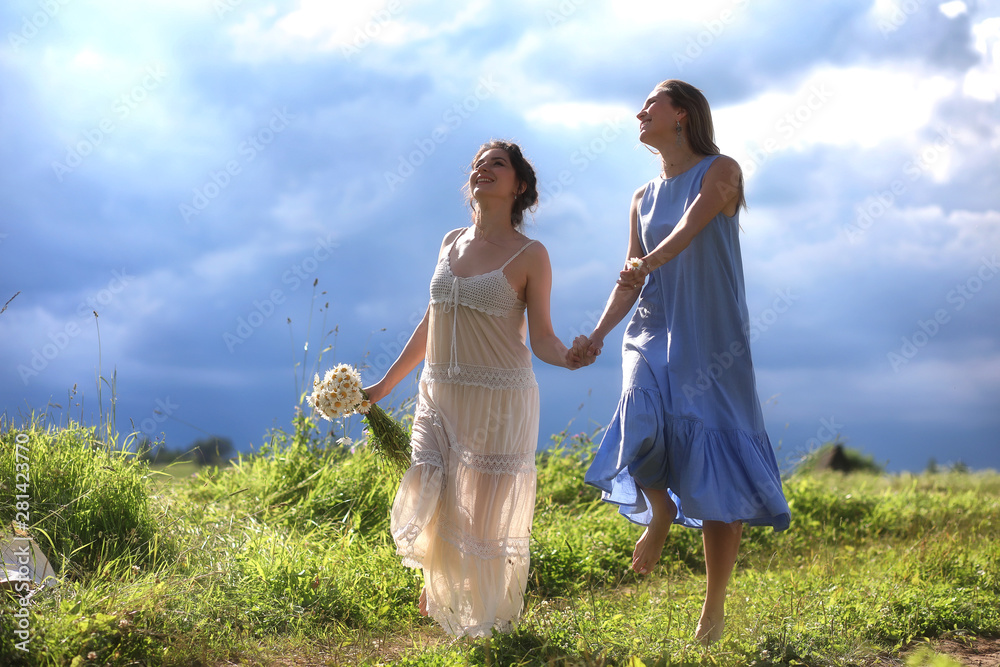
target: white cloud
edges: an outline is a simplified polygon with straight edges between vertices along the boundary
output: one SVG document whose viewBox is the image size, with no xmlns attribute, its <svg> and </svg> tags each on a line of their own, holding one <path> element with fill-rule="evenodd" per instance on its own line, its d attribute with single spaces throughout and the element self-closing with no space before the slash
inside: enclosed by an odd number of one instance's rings
<svg viewBox="0 0 1000 667">
<path fill-rule="evenodd" d="M 305 59 L 317 53 L 339 51 L 347 57 L 374 43 L 400 43 L 406 40 L 406 31 L 399 18 L 406 4 L 400 0 L 358 0 L 347 3 L 330 3 L 323 0 L 302 0 L 296 8 L 275 19 L 276 10 L 272 4 L 246 15 L 243 21 L 230 29 L 239 59 L 257 61 L 287 56 Z"/>
<path fill-rule="evenodd" d="M 1000 94 L 1000 18 L 990 18 L 971 26 L 974 39 L 974 47 L 981 55 L 981 60 L 978 65 L 967 72 L 963 84 L 963 92 L 971 98 L 987 102 L 994 102 Z"/>
<path fill-rule="evenodd" d="M 823 66 L 814 70 L 792 92 L 764 92 L 755 99 L 713 111 L 719 145 L 744 148 L 740 151 L 727 149 L 742 164 L 759 165 L 776 154 L 789 150 L 804 151 L 820 145 L 870 148 L 898 141 L 910 142 L 931 120 L 936 105 L 955 91 L 956 83 L 943 76 L 927 76 L 921 72 L 860 67 L 840 68 Z M 756 170 L 752 165 L 746 176 L 751 178 Z"/>
<path fill-rule="evenodd" d="M 525 118 L 531 123 L 542 125 L 558 125 L 575 130 L 587 125 L 598 125 L 606 123 L 616 123 L 626 120 L 631 120 L 634 116 L 634 112 L 624 105 L 579 101 L 575 102 L 544 103 L 527 109 L 524 114 Z"/>
<path fill-rule="evenodd" d="M 767 333 L 759 375 L 764 396 L 781 391 L 801 429 L 815 433 L 819 414 L 847 424 L 846 435 L 868 423 L 933 413 L 942 424 L 992 418 L 983 397 L 997 394 L 996 334 L 989 322 L 1000 274 L 985 281 L 974 302 L 898 374 L 890 370 L 884 353 L 937 308 L 950 308 L 948 289 L 993 270 L 982 264 L 1000 244 L 1000 211 L 989 197 L 989 159 L 1000 147 L 989 104 L 1000 96 L 1000 18 L 980 5 L 920 3 L 922 14 L 899 14 L 900 0 L 859 3 L 799 6 L 793 19 L 772 5 L 722 0 L 706 3 L 587 3 L 580 0 L 438 3 L 427 0 L 392 0 L 235 2 L 223 15 L 206 0 L 161 0 L 134 6 L 101 0 L 89 10 L 71 3 L 19 53 L 0 45 L 0 57 L 26 95 L 12 96 L 13 109 L 29 121 L 1 129 L 15 180 L 42 154 L 41 170 L 108 117 L 116 129 L 62 188 L 17 179 L 9 190 L 12 226 L 2 244 L 25 291 L 1 318 L 7 406 L 44 403 L 54 387 L 93 377 L 97 348 L 93 316 L 79 317 L 76 306 L 105 289 L 124 252 L 141 272 L 108 303 L 98 304 L 105 368 L 132 366 L 122 378 L 169 379 L 186 421 L 202 385 L 261 387 L 262 370 L 287 358 L 285 315 L 307 300 L 310 283 L 356 285 L 356 266 L 343 259 L 378 250 L 380 286 L 340 294 L 330 313 L 342 326 L 342 345 L 361 347 L 371 330 L 425 306 L 425 286 L 413 283 L 413 247 L 467 219 L 455 183 L 464 163 L 453 156 L 491 132 L 522 138 L 546 188 L 535 236 L 544 238 L 555 266 L 553 319 L 564 332 L 601 308 L 625 249 L 628 197 L 657 167 L 635 139 L 634 113 L 654 82 L 678 74 L 677 55 L 694 43 L 705 54 L 684 64 L 682 76 L 711 90 L 720 147 L 754 173 L 753 150 L 766 161 L 766 176 L 755 181 L 742 239 L 752 315 L 771 304 L 775 290 L 793 287 L 802 300 Z M 181 227 L 176 208 L 239 153 L 240 142 L 265 124 L 272 100 L 297 115 L 295 130 L 242 174 L 195 224 Z M 385 177 L 461 98 L 471 99 L 484 76 L 501 84 L 435 153 L 404 192 L 386 193 Z M 231 356 L 222 337 L 278 288 L 288 304 Z M 594 412 L 605 420 L 618 395 L 611 340 L 604 367 L 578 381 L 594 388 Z M 261 400 L 260 409 L 220 422 L 221 429 L 245 443 L 286 409 Z M 57 345 L 71 320 L 81 328 L 26 392 L 16 370 L 45 345 Z M 968 73 L 937 75 L 955 64 L 930 46 L 969 40 L 981 59 Z M 142 84 L 146 67 L 160 62 L 167 76 L 123 119 L 114 104 Z M 867 207 L 874 213 L 854 244 L 841 230 Z M 777 50 L 763 28 L 783 23 L 799 26 Z M 937 119 L 952 118 L 955 140 L 936 146 Z M 311 75 L 350 79 L 335 91 L 308 85 Z M 323 260 L 315 252 L 331 233 L 344 250 Z M 886 207 L 879 199 L 897 178 L 906 186 Z M 565 404 L 548 411 L 543 430 L 565 418 Z M 904 36 L 929 46 L 918 54 L 896 40 Z M 303 277 L 290 285 L 284 273 L 307 262 Z M 408 323 L 380 335 L 390 342 L 411 330 Z M 603 136 L 606 123 L 623 118 L 621 134 Z M 399 107 L 390 123 L 376 122 L 386 105 Z M 82 270 L 97 278 L 77 289 Z M 32 293 L 45 295 L 39 305 L 23 301 Z M 929 390 L 947 384 L 939 403 Z M 834 353 L 814 341 L 837 342 Z M 594 157 L 577 158 L 598 143 Z M 996 441 L 984 431 L 977 443 Z"/>
<path fill-rule="evenodd" d="M 938 7 L 942 14 L 951 19 L 967 13 L 968 9 L 965 3 L 961 0 L 954 0 L 940 4 Z"/>
<path fill-rule="evenodd" d="M 739 11 L 749 6 L 749 0 L 702 0 L 698 2 L 657 3 L 644 0 L 617 0 L 609 4 L 614 22 L 631 23 L 636 22 L 647 25 L 655 23 L 675 23 L 680 22 L 706 24 L 724 21 L 721 17 L 725 16 L 727 21 Z"/>
<path fill-rule="evenodd" d="M 252 12 L 230 30 L 236 44 L 237 58 L 254 62 L 287 56 L 303 61 L 317 54 L 337 52 L 350 60 L 372 46 L 398 48 L 414 42 L 440 38 L 486 20 L 490 6 L 486 0 L 467 1 L 458 12 L 451 7 L 416 3 L 406 0 L 358 0 L 347 3 L 331 3 L 326 0 L 301 0 L 296 8 L 277 18 L 274 6 L 269 5 L 256 12 Z"/>
</svg>

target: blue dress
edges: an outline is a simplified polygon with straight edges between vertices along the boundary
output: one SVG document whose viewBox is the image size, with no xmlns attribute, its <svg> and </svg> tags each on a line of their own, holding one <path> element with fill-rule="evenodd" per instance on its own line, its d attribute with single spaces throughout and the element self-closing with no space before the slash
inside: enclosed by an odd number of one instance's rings
<svg viewBox="0 0 1000 667">
<path fill-rule="evenodd" d="M 602 490 L 602 499 L 620 506 L 618 511 L 633 522 L 647 526 L 653 516 L 646 497 L 638 485 L 651 489 L 667 489 L 678 508 L 676 523 L 697 528 L 706 520 L 773 526 L 776 531 L 788 528 L 791 515 L 782 491 L 780 475 L 762 416 L 749 347 L 749 317 L 746 303 L 737 216 L 716 215 L 682 252 L 649 275 L 623 337 L 623 390 L 617 409 L 584 480 Z M 657 178 L 646 186 L 638 210 L 639 232 L 644 255 L 668 236 L 700 191 L 704 175 L 718 156 L 707 156 L 691 169 L 670 179 Z"/>
</svg>

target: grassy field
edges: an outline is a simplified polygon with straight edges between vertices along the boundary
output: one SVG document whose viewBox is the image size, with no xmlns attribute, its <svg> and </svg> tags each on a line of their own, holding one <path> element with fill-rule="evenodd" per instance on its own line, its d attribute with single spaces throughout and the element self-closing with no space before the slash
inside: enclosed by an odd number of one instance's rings
<svg viewBox="0 0 1000 667">
<path fill-rule="evenodd" d="M 538 458 L 538 496 L 531 550 L 531 578 L 523 621 L 514 633 L 477 641 L 453 641 L 415 611 L 420 579 L 398 563 L 388 532 L 388 514 L 398 478 L 365 447 L 338 444 L 300 415 L 292 433 L 276 432 L 259 452 L 222 469 L 154 471 L 93 428 L 75 424 L 56 428 L 37 423 L 0 432 L 0 515 L 9 535 L 17 507 L 31 511 L 27 529 L 59 570 L 63 583 L 32 596 L 27 619 L 15 617 L 20 601 L 12 594 L 1 595 L 0 664 L 5 665 L 551 665 L 893 665 L 950 665 L 922 640 L 946 638 L 955 644 L 1000 633 L 1000 475 L 990 472 L 887 475 L 798 474 L 784 481 L 794 520 L 788 532 L 748 528 L 730 590 L 725 639 L 707 652 L 691 640 L 705 585 L 699 532 L 674 528 L 655 574 L 641 579 L 627 568 L 639 532 L 581 483 L 593 446 L 586 436 L 555 435 L 552 449 Z M 15 633 L 26 621 L 31 640 L 19 650 Z M 19 486 L 18 471 L 30 474 L 29 486 Z"/>
</svg>

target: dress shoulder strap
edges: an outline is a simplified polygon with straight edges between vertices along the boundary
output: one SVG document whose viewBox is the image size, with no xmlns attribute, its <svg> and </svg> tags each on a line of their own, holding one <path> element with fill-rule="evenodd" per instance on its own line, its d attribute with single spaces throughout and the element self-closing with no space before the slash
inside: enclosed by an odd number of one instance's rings
<svg viewBox="0 0 1000 667">
<path fill-rule="evenodd" d="M 462 230 L 456 230 L 460 232 L 454 236 L 455 237 L 449 245 L 448 247 L 448 251 L 445 255 L 450 255 L 451 252 L 455 247 L 458 241 L 462 236 L 465 230 L 461 229 Z"/>
<path fill-rule="evenodd" d="M 500 267 L 500 271 L 504 269 L 517 257 L 528 247 L 537 241 L 535 239 L 531 239 L 525 244 L 505 262 L 503 266 Z"/>
</svg>

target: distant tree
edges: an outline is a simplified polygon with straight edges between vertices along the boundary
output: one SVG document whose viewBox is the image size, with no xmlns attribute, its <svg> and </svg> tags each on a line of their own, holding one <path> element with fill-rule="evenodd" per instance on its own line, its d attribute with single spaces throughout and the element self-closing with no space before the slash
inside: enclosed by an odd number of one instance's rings
<svg viewBox="0 0 1000 667">
<path fill-rule="evenodd" d="M 231 459 L 234 452 L 232 441 L 227 438 L 216 436 L 212 436 L 195 441 L 188 450 L 194 461 L 196 463 L 202 466 L 211 465 L 219 465 L 226 462 Z"/>
<path fill-rule="evenodd" d="M 884 466 L 877 464 L 871 455 L 865 454 L 859 450 L 847 447 L 841 440 L 828 442 L 806 456 L 795 469 L 799 472 L 811 472 L 827 470 L 840 472 L 845 474 L 857 472 L 880 473 L 884 472 Z"/>
<path fill-rule="evenodd" d="M 935 458 L 931 457 L 928 461 L 925 471 L 926 474 L 937 474 L 940 470 L 937 462 Z"/>
<path fill-rule="evenodd" d="M 172 463 L 183 457 L 183 453 L 170 449 L 161 442 L 159 443 L 148 443 L 145 448 L 139 450 L 139 458 L 147 463 L 161 465 Z"/>
<path fill-rule="evenodd" d="M 951 472 L 964 474 L 970 472 L 969 466 L 962 461 L 958 460 L 949 467 Z"/>
</svg>

